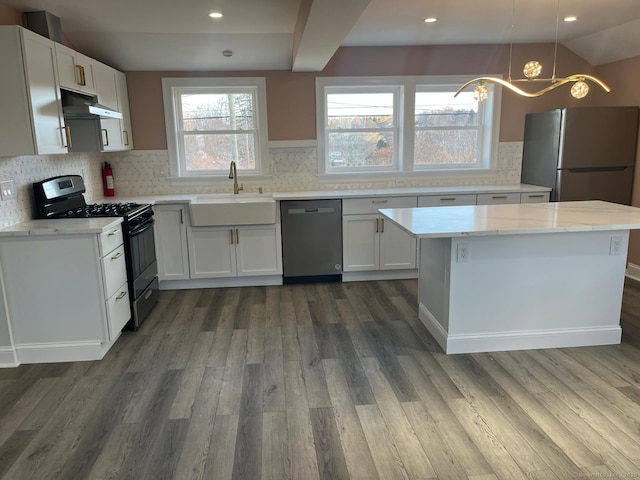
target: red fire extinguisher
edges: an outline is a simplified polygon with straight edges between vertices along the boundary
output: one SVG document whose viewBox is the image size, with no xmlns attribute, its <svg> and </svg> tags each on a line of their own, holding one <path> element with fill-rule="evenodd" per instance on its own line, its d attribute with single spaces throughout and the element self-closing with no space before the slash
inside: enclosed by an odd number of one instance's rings
<svg viewBox="0 0 640 480">
<path fill-rule="evenodd" d="M 103 180 L 104 194 L 106 197 L 110 197 L 115 196 L 115 192 L 113 175 L 113 171 L 111 166 L 108 162 L 104 162 L 104 165 L 102 170 Z"/>
</svg>

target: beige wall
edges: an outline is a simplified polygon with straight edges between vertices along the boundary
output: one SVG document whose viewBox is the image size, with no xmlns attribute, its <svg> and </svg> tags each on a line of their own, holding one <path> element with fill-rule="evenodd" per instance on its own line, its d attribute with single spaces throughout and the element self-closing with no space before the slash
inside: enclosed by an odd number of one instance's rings
<svg viewBox="0 0 640 480">
<path fill-rule="evenodd" d="M 21 13 L 13 8 L 6 5 L 0 2 L 0 25 L 22 25 L 22 18 Z"/>
<path fill-rule="evenodd" d="M 269 140 L 304 140 L 316 138 L 315 115 L 315 76 L 356 76 L 490 74 L 507 74 L 509 46 L 497 45 L 468 46 L 363 47 L 350 47 L 340 48 L 323 71 L 318 73 L 298 73 L 286 71 L 199 72 L 137 71 L 127 72 L 131 112 L 136 148 L 144 150 L 165 149 L 166 144 L 161 82 L 161 77 L 196 77 L 261 76 L 266 78 Z M 503 95 L 502 118 L 500 140 L 506 142 L 522 140 L 525 113 L 579 104 L 563 91 L 549 94 L 537 99 L 527 99 L 508 94 Z M 527 60 L 538 59 L 550 71 L 552 63 L 553 44 L 537 45 L 515 45 L 514 50 L 513 65 L 519 66 L 513 74 L 514 78 L 522 76 L 520 69 Z M 591 73 L 592 67 L 567 49 L 559 47 L 558 74 L 563 75 L 576 72 Z"/>
</svg>

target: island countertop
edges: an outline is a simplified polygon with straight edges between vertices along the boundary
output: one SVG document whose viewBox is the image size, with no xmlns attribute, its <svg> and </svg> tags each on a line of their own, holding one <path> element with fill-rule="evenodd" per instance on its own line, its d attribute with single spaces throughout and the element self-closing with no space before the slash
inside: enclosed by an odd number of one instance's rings
<svg viewBox="0 0 640 480">
<path fill-rule="evenodd" d="M 418 208 L 380 209 L 382 215 L 416 238 L 431 238 L 475 236 L 594 231 L 599 230 L 623 230 L 640 229 L 640 208 L 633 207 L 602 201 L 578 201 L 526 204 L 434 207 Z"/>
</svg>

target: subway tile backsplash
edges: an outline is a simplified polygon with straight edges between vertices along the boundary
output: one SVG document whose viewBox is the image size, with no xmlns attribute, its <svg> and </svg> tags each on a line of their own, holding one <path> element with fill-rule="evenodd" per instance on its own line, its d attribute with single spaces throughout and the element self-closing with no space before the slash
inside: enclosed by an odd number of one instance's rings
<svg viewBox="0 0 640 480">
<path fill-rule="evenodd" d="M 230 193 L 231 181 L 225 182 L 189 184 L 168 178 L 169 162 L 167 150 L 134 151 L 103 154 L 79 154 L 39 156 L 0 157 L 0 180 L 14 179 L 17 196 L 13 199 L 0 201 L 0 228 L 32 219 L 32 200 L 31 183 L 55 176 L 67 174 L 78 174 L 84 177 L 87 189 L 86 197 L 88 202 L 100 201 L 103 197 L 101 170 L 103 161 L 109 161 L 113 166 L 116 191 L 117 196 L 129 196 L 198 193 Z M 515 184 L 520 182 L 522 142 L 499 143 L 497 172 L 493 174 L 454 176 L 436 175 L 417 178 L 406 178 L 399 182 L 393 180 L 355 182 L 335 184 L 320 180 L 317 174 L 315 148 L 275 148 L 269 150 L 270 181 L 252 181 L 240 178 L 241 183 L 245 183 L 245 191 L 256 191 L 260 185 L 267 191 L 285 191 L 407 187 L 468 185 Z"/>
</svg>

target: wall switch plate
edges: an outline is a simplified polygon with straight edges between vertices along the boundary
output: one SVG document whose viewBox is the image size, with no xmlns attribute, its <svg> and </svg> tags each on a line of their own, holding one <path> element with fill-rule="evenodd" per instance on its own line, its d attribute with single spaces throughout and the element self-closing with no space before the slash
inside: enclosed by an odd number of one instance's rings
<svg viewBox="0 0 640 480">
<path fill-rule="evenodd" d="M 466 243 L 459 243 L 457 246 L 457 256 L 456 258 L 457 262 L 468 262 L 469 260 L 469 245 Z"/>
<path fill-rule="evenodd" d="M 0 182 L 0 195 L 3 201 L 4 200 L 12 199 L 16 197 L 15 186 L 14 180 L 4 180 Z"/>
<path fill-rule="evenodd" d="M 622 237 L 618 236 L 612 236 L 611 238 L 609 255 L 620 255 L 622 252 L 622 244 L 623 240 Z"/>
</svg>

